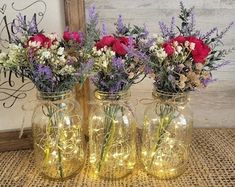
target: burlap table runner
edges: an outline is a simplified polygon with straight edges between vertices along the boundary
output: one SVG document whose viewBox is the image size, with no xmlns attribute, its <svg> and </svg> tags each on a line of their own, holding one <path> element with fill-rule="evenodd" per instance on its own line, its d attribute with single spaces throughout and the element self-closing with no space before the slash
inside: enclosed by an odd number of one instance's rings
<svg viewBox="0 0 235 187">
<path fill-rule="evenodd" d="M 194 129 L 193 136 L 193 141 L 190 152 L 191 156 L 190 157 L 188 170 L 182 175 L 176 179 L 170 180 L 158 180 L 142 171 L 137 171 L 125 178 L 115 181 L 95 180 L 90 177 L 87 167 L 84 168 L 80 174 L 73 178 L 69 179 L 64 182 L 58 182 L 45 179 L 39 175 L 34 166 L 33 155 L 32 150 L 13 151 L 9 152 L 0 153 L 0 186 L 18 187 L 21 186 L 33 187 L 44 186 L 53 186 L 60 187 L 64 186 L 69 187 L 113 187 L 119 186 L 124 187 L 156 187 L 161 186 L 172 187 L 176 186 L 183 187 L 199 186 L 200 187 L 213 187 L 217 186 L 234 187 L 235 183 L 235 128 L 233 129 Z"/>
</svg>

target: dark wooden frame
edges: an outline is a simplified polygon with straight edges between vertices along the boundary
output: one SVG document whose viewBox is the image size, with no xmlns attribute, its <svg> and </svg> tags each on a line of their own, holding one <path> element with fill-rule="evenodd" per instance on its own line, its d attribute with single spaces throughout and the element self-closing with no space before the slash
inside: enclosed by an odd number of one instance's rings
<svg viewBox="0 0 235 187">
<path fill-rule="evenodd" d="M 70 30 L 75 31 L 85 31 L 85 4 L 84 0 L 64 0 L 64 4 L 65 20 L 66 26 L 68 26 Z M 19 137 L 20 131 L 18 130 L 4 131 L 0 132 L 0 152 L 3 151 L 7 151 L 32 148 L 33 143 L 32 138 L 32 132 L 30 128 L 25 130 L 24 131 L 23 135 L 20 140 Z M 83 108 L 84 114 L 84 125 L 83 127 L 85 135 L 89 134 L 88 133 L 88 117 L 89 109 L 88 105 L 89 95 L 89 81 L 87 81 L 81 90 L 77 87 L 76 90 L 76 95 L 77 101 L 78 99 L 80 103 Z"/>
</svg>

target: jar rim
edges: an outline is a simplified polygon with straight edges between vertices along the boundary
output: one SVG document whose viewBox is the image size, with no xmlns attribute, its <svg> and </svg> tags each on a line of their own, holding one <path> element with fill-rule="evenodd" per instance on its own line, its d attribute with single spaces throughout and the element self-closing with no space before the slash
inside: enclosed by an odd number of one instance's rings
<svg viewBox="0 0 235 187">
<path fill-rule="evenodd" d="M 158 99 L 158 100 L 176 103 L 187 103 L 189 100 L 189 96 L 188 98 L 189 92 L 171 93 L 173 92 L 165 92 L 161 90 L 159 90 L 155 88 L 156 89 L 153 89 L 152 95 L 153 97 Z"/>
<path fill-rule="evenodd" d="M 159 95 L 171 97 L 184 96 L 188 95 L 188 92 L 176 92 L 178 93 L 174 92 L 167 92 L 154 88 L 152 93 L 154 94 L 152 95 L 157 95 L 155 96 Z"/>
<path fill-rule="evenodd" d="M 126 98 L 130 96 L 130 91 L 128 90 L 124 90 L 117 92 L 108 92 L 97 90 L 95 90 L 94 93 L 96 99 L 101 100 L 118 100 Z"/>
<path fill-rule="evenodd" d="M 71 96 L 72 90 L 64 90 L 66 91 L 56 92 L 48 92 L 38 91 L 37 94 L 37 98 L 39 99 L 48 100 L 52 100 L 52 101 L 56 100 L 63 99 L 67 98 Z"/>
</svg>

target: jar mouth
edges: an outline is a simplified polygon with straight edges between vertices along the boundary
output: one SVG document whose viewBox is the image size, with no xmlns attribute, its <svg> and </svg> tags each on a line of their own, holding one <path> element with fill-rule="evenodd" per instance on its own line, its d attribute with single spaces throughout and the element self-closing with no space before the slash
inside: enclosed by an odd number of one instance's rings
<svg viewBox="0 0 235 187">
<path fill-rule="evenodd" d="M 161 90 L 159 90 L 155 88 L 156 89 L 153 89 L 152 95 L 153 97 L 158 99 L 161 100 L 166 100 L 164 101 L 168 100 L 172 102 L 178 102 L 183 103 L 188 102 L 188 92 L 179 93 L 165 92 Z"/>
<path fill-rule="evenodd" d="M 95 98 L 99 100 L 114 100 L 112 101 L 118 100 L 125 99 L 129 97 L 130 97 L 130 91 L 128 90 L 126 90 L 118 92 L 106 92 L 98 90 L 96 90 L 95 93 Z"/>
<path fill-rule="evenodd" d="M 47 100 L 54 101 L 64 99 L 71 97 L 72 91 L 70 90 L 65 90 L 67 91 L 57 92 L 44 92 L 38 91 L 37 94 L 37 98 L 43 100 Z"/>
</svg>

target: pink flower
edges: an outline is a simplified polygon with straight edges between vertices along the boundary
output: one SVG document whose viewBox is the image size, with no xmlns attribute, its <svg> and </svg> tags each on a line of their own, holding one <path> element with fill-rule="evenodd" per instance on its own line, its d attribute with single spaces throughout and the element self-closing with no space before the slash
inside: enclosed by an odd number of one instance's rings
<svg viewBox="0 0 235 187">
<path fill-rule="evenodd" d="M 73 32 L 65 31 L 63 34 L 63 38 L 66 42 L 70 41 L 74 41 L 78 43 L 82 42 L 81 41 L 81 38 L 78 32 Z"/>
</svg>

